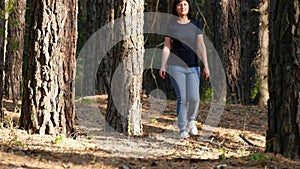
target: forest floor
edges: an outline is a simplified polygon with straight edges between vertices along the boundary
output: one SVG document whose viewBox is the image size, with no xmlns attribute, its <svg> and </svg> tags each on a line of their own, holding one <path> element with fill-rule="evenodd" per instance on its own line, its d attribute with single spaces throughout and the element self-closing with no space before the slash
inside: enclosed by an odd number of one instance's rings
<svg viewBox="0 0 300 169">
<path fill-rule="evenodd" d="M 9 100 L 5 100 L 5 122 L 0 125 L 0 168 L 17 169 L 38 169 L 42 168 L 55 169 L 79 168 L 90 169 L 109 169 L 113 168 L 130 169 L 149 169 L 147 168 L 168 169 L 178 168 L 187 169 L 226 168 L 270 168 L 274 169 L 289 168 L 300 168 L 300 162 L 287 159 L 279 155 L 268 153 L 264 153 L 265 147 L 265 140 L 267 124 L 267 111 L 265 108 L 256 106 L 226 105 L 219 124 L 215 129 L 209 140 L 200 140 L 198 135 L 185 140 L 180 140 L 176 124 L 175 101 L 167 101 L 165 104 L 160 102 L 154 102 L 146 96 L 143 97 L 143 121 L 144 135 L 140 137 L 128 137 L 115 132 L 109 132 L 106 127 L 103 117 L 103 113 L 106 108 L 107 95 L 98 96 L 86 98 L 76 101 L 76 128 L 77 134 L 75 139 L 58 136 L 28 134 L 26 131 L 18 129 L 18 120 L 20 113 L 12 108 L 12 104 Z M 200 132 L 210 108 L 210 103 L 202 103 L 199 109 L 198 121 L 197 125 Z"/>
</svg>

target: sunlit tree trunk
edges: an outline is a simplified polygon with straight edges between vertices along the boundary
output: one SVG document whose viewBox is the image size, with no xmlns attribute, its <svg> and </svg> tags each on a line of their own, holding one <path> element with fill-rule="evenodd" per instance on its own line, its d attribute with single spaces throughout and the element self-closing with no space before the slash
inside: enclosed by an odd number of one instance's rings
<svg viewBox="0 0 300 169">
<path fill-rule="evenodd" d="M 269 39 L 270 41 L 269 34 L 269 5 L 270 1 L 268 0 L 261 0 L 258 11 L 260 15 L 259 30 L 259 51 L 254 63 L 255 63 L 258 80 L 259 88 L 259 92 L 260 96 L 259 101 L 259 105 L 263 105 L 266 106 L 269 98 L 268 76 L 269 58 Z"/>
<path fill-rule="evenodd" d="M 26 4 L 26 0 L 11 0 L 11 2 L 14 8 L 13 9 L 9 14 L 8 36 L 7 53 L 7 59 L 6 63 L 7 71 L 7 78 L 9 83 L 8 88 L 9 86 L 9 95 L 8 97 L 13 100 L 15 108 L 17 106 L 18 102 L 17 102 L 20 98 L 21 94 L 22 78 L 22 63 L 24 47 L 24 40 L 25 22 Z"/>
<path fill-rule="evenodd" d="M 2 119 L 4 115 L 4 113 L 2 109 L 3 105 L 3 96 L 4 90 L 5 72 L 5 64 L 6 52 L 6 48 L 7 40 L 6 42 L 7 32 L 7 16 L 5 6 L 6 0 L 2 0 L 1 2 L 0 0 L 0 11 L 1 9 L 0 18 L 0 57 L 0 118 Z"/>
<path fill-rule="evenodd" d="M 30 26 L 29 49 L 28 57 L 27 74 L 24 85 L 24 90 L 22 106 L 22 111 L 20 119 L 20 128 L 36 133 L 43 134 L 72 134 L 74 131 L 75 105 L 74 107 L 75 91 L 75 84 L 74 80 L 75 76 L 76 60 L 75 60 L 77 37 L 77 0 L 46 1 L 34 0 L 32 3 L 32 12 L 31 14 L 32 22 Z"/>
<path fill-rule="evenodd" d="M 266 141 L 266 150 L 269 152 L 278 153 L 293 159 L 300 159 L 300 81 L 300 5 L 299 0 L 272 0 L 271 5 L 272 16 L 271 23 L 271 40 L 269 81 L 270 97 L 268 104 L 268 112 L 269 110 L 268 119 L 268 127 Z"/>
<path fill-rule="evenodd" d="M 123 39 L 115 48 L 113 54 L 114 63 L 113 64 L 113 70 L 118 70 L 112 78 L 116 81 L 117 86 L 111 88 L 111 90 L 115 90 L 115 93 L 109 93 L 108 108 L 106 115 L 106 121 L 114 130 L 130 135 L 140 135 L 143 133 L 141 119 L 141 114 L 142 108 L 140 94 L 142 90 L 143 59 L 144 40 L 143 35 L 143 17 L 138 18 L 134 17 L 134 19 L 130 18 L 125 18 L 120 27 L 116 29 L 121 32 L 124 36 L 126 32 L 131 32 L 131 35 Z M 115 12 L 115 17 L 118 18 L 138 14 L 142 14 L 144 9 L 144 1 L 134 1 L 123 0 L 115 2 L 114 6 Z"/>
</svg>

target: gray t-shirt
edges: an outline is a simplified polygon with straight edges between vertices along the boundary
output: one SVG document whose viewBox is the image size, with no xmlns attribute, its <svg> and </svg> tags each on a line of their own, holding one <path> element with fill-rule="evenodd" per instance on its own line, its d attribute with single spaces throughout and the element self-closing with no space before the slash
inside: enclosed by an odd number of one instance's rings
<svg viewBox="0 0 300 169">
<path fill-rule="evenodd" d="M 172 43 L 171 54 L 168 61 L 168 64 L 173 65 L 178 65 L 182 66 L 195 67 L 199 66 L 199 60 L 198 60 L 196 43 L 197 41 L 197 35 L 203 33 L 202 29 L 202 25 L 199 20 L 192 19 L 189 23 L 185 24 L 180 24 L 173 20 L 168 23 L 166 30 L 166 35 L 172 39 Z"/>
</svg>

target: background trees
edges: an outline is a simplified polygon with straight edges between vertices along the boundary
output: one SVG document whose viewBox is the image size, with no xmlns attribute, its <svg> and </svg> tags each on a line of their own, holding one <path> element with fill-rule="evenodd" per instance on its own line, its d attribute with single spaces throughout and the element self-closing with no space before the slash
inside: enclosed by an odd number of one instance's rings
<svg viewBox="0 0 300 169">
<path fill-rule="evenodd" d="M 3 99 L 4 79 L 5 77 L 4 67 L 5 63 L 6 45 L 7 28 L 6 19 L 5 5 L 5 1 L 1 1 L 0 4 L 0 117 L 2 120 L 3 116 L 3 109 L 2 111 L 3 103 L 2 101 Z"/>
<path fill-rule="evenodd" d="M 228 99 L 234 102 L 234 103 L 238 103 L 242 98 L 242 93 L 241 86 L 239 82 L 241 78 L 241 69 L 240 65 L 241 49 L 240 26 L 240 0 L 225 1 L 227 0 L 218 0 L 214 2 L 216 6 L 215 9 L 215 18 L 214 22 L 215 30 L 214 40 L 216 49 L 218 52 L 222 61 L 225 71 L 227 79 L 228 92 Z"/>
<path fill-rule="evenodd" d="M 110 84 L 110 77 L 112 73 L 112 54 L 110 51 L 102 61 L 100 65 L 96 62 L 97 58 L 91 58 L 91 56 L 87 56 L 84 58 L 84 66 L 82 84 L 84 86 L 81 91 L 83 96 L 84 95 L 107 94 Z M 86 5 L 86 10 L 85 14 L 88 19 L 86 21 L 86 35 L 88 39 L 91 36 L 103 26 L 113 20 L 114 20 L 114 1 L 94 0 L 87 0 Z M 94 72 L 90 72 L 91 67 L 95 67 L 91 70 L 98 69 L 96 77 L 94 77 Z M 88 84 L 93 84 L 91 83 L 95 83 L 95 88 Z M 86 3 L 83 0 L 82 3 Z M 111 34 L 106 36 L 112 36 Z M 93 90 L 96 89 L 96 91 Z"/>
<path fill-rule="evenodd" d="M 8 32 L 7 57 L 5 64 L 6 64 L 6 79 L 5 77 L 6 89 L 5 94 L 8 98 L 13 100 L 15 108 L 18 106 L 18 102 L 21 98 L 22 84 L 22 64 L 23 60 L 24 42 L 25 24 L 26 4 L 26 0 L 9 0 L 9 5 L 8 22 L 9 20 L 8 28 Z"/>
</svg>

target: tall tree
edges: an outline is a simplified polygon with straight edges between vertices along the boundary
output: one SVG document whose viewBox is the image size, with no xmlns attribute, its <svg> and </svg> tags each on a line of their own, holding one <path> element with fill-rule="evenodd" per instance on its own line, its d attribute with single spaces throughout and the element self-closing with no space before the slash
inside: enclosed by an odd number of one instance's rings
<svg viewBox="0 0 300 169">
<path fill-rule="evenodd" d="M 216 11 L 214 20 L 215 36 L 214 40 L 216 49 L 222 61 L 225 71 L 227 77 L 228 97 L 229 100 L 235 103 L 242 101 L 242 91 L 240 83 L 241 71 L 240 63 L 241 49 L 240 26 L 240 0 L 215 0 L 215 11 Z"/>
<path fill-rule="evenodd" d="M 60 133 L 69 135 L 74 131 L 75 105 L 74 107 L 75 91 L 75 81 L 74 83 L 76 60 L 75 60 L 77 37 L 77 0 L 45 1 L 33 0 L 32 5 L 32 12 L 31 14 L 32 22 L 30 26 L 29 49 L 27 71 L 27 77 L 25 78 L 21 117 L 20 118 L 20 127 L 35 133 L 44 134 L 56 134 Z"/>
<path fill-rule="evenodd" d="M 114 7 L 115 11 L 114 16 L 117 18 L 126 17 L 122 20 L 122 24 L 117 28 L 114 29 L 121 33 L 119 34 L 125 35 L 121 42 L 115 47 L 113 54 L 113 72 L 118 72 L 112 77 L 112 81 L 116 80 L 114 84 L 118 84 L 118 86 L 112 86 L 111 90 L 116 91 L 113 93 L 109 93 L 108 107 L 106 115 L 106 121 L 114 130 L 130 135 L 142 135 L 141 111 L 142 111 L 140 94 L 142 89 L 143 58 L 144 41 L 143 32 L 143 17 L 129 17 L 132 15 L 142 15 L 144 10 L 144 0 L 137 1 L 121 0 L 119 1 L 115 1 Z"/>
<path fill-rule="evenodd" d="M 98 58 L 90 58 L 94 56 L 87 55 L 84 59 L 84 73 L 83 84 L 84 88 L 82 88 L 82 94 L 87 95 L 104 94 L 108 92 L 110 81 L 112 62 L 112 55 L 110 51 L 99 65 L 95 62 Z M 87 0 L 87 19 L 88 17 L 86 28 L 87 26 L 87 36 L 90 37 L 103 26 L 108 23 L 114 19 L 114 11 L 113 7 L 114 1 L 96 0 Z M 95 78 L 94 73 L 89 70 L 98 70 Z M 95 87 L 91 85 L 89 84 L 95 84 Z M 109 36 L 111 35 L 106 35 Z"/>
<path fill-rule="evenodd" d="M 13 7 L 9 15 L 8 33 L 7 56 L 6 67 L 7 69 L 6 71 L 9 84 L 9 86 L 8 84 L 10 90 L 9 94 L 9 98 L 13 100 L 15 108 L 17 106 L 18 102 L 17 102 L 20 98 L 21 94 L 22 78 L 22 62 L 24 47 L 24 40 L 25 22 L 26 4 L 26 0 L 11 0 L 12 5 Z"/>
<path fill-rule="evenodd" d="M 271 19 L 271 40 L 269 81 L 270 97 L 268 107 L 268 126 L 266 142 L 266 149 L 268 152 L 279 153 L 287 157 L 294 159 L 300 159 L 300 78 L 300 4 L 300 0 L 291 0 L 287 1 L 283 0 L 273 0 L 271 3 L 272 18 Z"/>
<path fill-rule="evenodd" d="M 254 62 L 256 67 L 256 71 L 258 79 L 259 89 L 260 98 L 259 99 L 259 104 L 267 106 L 267 102 L 269 98 L 268 76 L 269 58 L 269 39 L 270 41 L 269 34 L 269 6 L 270 0 L 260 0 L 260 2 L 258 10 L 260 16 L 259 23 L 259 50 L 256 58 Z"/>
<path fill-rule="evenodd" d="M 6 51 L 6 47 L 7 27 L 7 23 L 6 4 L 6 0 L 2 1 L 0 1 L 0 118 L 2 119 L 4 115 L 3 111 L 2 110 L 3 104 L 2 100 L 3 100 L 4 87 L 5 73 L 4 64 L 5 66 Z"/>
<path fill-rule="evenodd" d="M 239 86 L 241 89 L 241 103 L 248 105 L 252 103 L 257 100 L 258 96 L 259 95 L 253 92 L 257 91 L 256 86 L 256 81 L 255 68 L 253 65 L 253 61 L 256 56 L 258 49 L 258 41 L 259 17 L 258 13 L 255 12 L 251 9 L 256 9 L 259 3 L 257 2 L 260 0 L 241 0 L 240 17 L 240 28 L 241 26 L 240 32 L 241 42 L 240 65 L 240 70 L 241 72 L 239 82 Z"/>
</svg>

